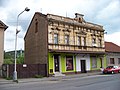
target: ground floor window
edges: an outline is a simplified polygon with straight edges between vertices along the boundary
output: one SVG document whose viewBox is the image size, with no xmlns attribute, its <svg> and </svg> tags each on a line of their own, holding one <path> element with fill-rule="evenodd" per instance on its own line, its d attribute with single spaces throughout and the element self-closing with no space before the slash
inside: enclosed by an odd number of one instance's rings
<svg viewBox="0 0 120 90">
<path fill-rule="evenodd" d="M 97 61 L 96 57 L 92 57 L 92 68 L 97 68 Z"/>
<path fill-rule="evenodd" d="M 120 64 L 120 58 L 118 58 L 118 64 Z"/>
<path fill-rule="evenodd" d="M 73 70 L 73 56 L 66 56 L 66 71 Z"/>
<path fill-rule="evenodd" d="M 115 64 L 114 59 L 115 58 L 110 58 L 110 64 Z"/>
</svg>

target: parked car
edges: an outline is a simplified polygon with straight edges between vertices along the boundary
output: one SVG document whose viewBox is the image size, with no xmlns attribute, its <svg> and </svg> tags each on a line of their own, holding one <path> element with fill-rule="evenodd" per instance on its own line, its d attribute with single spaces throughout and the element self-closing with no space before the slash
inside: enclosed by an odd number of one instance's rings
<svg viewBox="0 0 120 90">
<path fill-rule="evenodd" d="M 120 73 L 120 67 L 118 66 L 108 66 L 107 68 L 103 69 L 103 73 L 105 74 L 108 73 L 112 73 L 112 74 L 116 73 Z"/>
</svg>

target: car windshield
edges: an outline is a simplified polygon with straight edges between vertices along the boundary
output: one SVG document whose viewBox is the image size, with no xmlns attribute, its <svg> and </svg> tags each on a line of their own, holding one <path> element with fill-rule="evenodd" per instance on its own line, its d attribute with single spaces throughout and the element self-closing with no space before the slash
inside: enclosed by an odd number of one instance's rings
<svg viewBox="0 0 120 90">
<path fill-rule="evenodd" d="M 114 68 L 118 68 L 118 66 L 114 66 Z"/>
<path fill-rule="evenodd" d="M 113 66 L 109 66 L 105 69 L 109 69 L 113 68 Z"/>
</svg>

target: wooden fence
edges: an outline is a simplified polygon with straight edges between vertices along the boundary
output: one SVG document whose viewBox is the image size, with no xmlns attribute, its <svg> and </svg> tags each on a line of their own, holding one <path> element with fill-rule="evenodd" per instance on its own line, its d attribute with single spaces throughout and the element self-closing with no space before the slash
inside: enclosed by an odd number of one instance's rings
<svg viewBox="0 0 120 90">
<path fill-rule="evenodd" d="M 37 75 L 45 77 L 47 76 L 47 65 L 45 64 L 17 64 L 16 69 L 17 67 L 17 77 L 20 78 L 31 78 L 36 76 Z M 2 76 L 5 77 L 13 77 L 14 68 L 14 64 L 3 64 L 2 67 Z"/>
</svg>

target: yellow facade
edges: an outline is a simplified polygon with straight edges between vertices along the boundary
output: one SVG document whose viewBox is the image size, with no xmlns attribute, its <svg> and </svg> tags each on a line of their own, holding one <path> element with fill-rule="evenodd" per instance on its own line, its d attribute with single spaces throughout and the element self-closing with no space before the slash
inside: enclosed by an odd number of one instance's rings
<svg viewBox="0 0 120 90">
<path fill-rule="evenodd" d="M 105 51 L 104 46 L 104 30 L 102 26 L 95 24 L 87 22 L 83 19 L 83 15 L 79 14 L 76 14 L 76 17 L 74 18 L 63 17 L 61 16 L 49 14 L 47 16 L 49 22 L 48 25 L 48 49 L 51 50 L 61 50 L 80 51 L 97 52 L 103 52 Z M 57 40 L 55 44 L 55 36 L 54 36 L 56 33 L 57 37 L 56 35 Z M 69 41 L 68 43 L 67 41 L 68 41 Z M 66 45 L 66 41 L 67 43 Z"/>
</svg>

